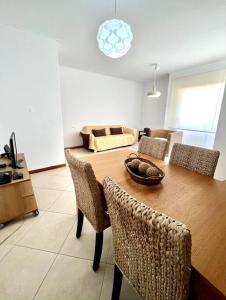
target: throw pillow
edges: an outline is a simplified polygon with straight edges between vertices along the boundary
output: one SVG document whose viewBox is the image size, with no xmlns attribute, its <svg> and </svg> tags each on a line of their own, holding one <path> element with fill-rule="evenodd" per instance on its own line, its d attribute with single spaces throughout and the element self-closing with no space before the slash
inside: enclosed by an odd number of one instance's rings
<svg viewBox="0 0 226 300">
<path fill-rule="evenodd" d="M 111 135 L 123 134 L 122 127 L 118 127 L 120 128 L 110 128 L 110 131 Z"/>
<path fill-rule="evenodd" d="M 104 127 L 103 129 L 92 129 L 92 132 L 95 137 L 106 136 L 106 132 Z"/>
</svg>

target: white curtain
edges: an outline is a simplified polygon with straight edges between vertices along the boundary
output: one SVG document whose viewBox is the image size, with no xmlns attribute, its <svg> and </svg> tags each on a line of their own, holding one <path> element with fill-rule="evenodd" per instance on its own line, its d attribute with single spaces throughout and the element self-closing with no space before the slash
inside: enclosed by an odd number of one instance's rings
<svg viewBox="0 0 226 300">
<path fill-rule="evenodd" d="M 171 81 L 170 103 L 168 111 L 168 127 L 188 130 L 192 130 L 210 132 L 216 132 L 217 124 L 220 112 L 221 104 L 224 92 L 226 70 L 218 70 L 202 74 L 177 78 Z"/>
<path fill-rule="evenodd" d="M 204 73 L 196 75 L 188 76 L 172 79 L 171 83 L 170 100 L 167 113 L 167 126 L 170 128 L 174 128 L 183 130 L 204 132 L 209 133 L 215 133 L 217 128 L 221 105 L 224 92 L 226 76 L 226 70 L 223 69 Z"/>
</svg>

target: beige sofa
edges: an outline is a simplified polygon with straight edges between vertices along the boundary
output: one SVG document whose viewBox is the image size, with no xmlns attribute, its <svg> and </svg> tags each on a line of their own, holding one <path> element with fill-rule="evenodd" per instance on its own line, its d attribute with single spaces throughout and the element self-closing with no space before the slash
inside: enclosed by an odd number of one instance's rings
<svg viewBox="0 0 226 300">
<path fill-rule="evenodd" d="M 122 125 L 94 125 L 92 126 L 85 126 L 83 127 L 81 132 L 80 133 L 82 137 L 83 141 L 83 146 L 88 149 L 95 151 L 101 151 L 119 147 L 131 145 L 138 141 L 138 134 L 136 129 L 123 127 Z M 95 129 L 102 129 L 105 128 L 106 134 L 106 136 L 102 136 L 96 137 L 92 134 L 92 130 Z M 119 134 L 113 135 L 110 134 L 110 128 L 117 128 L 122 126 L 123 130 L 123 134 Z"/>
<path fill-rule="evenodd" d="M 165 129 L 151 129 L 149 133 L 149 137 L 156 138 L 169 141 L 168 142 L 168 143 L 166 151 L 166 156 L 169 156 L 170 154 L 174 143 L 182 143 L 183 133 L 184 132 Z"/>
</svg>

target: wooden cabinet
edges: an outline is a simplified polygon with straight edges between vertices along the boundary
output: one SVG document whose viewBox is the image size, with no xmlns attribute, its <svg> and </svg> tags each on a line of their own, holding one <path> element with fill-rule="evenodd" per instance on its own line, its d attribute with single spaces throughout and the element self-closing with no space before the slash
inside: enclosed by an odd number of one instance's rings
<svg viewBox="0 0 226 300">
<path fill-rule="evenodd" d="M 16 180 L 12 180 L 11 183 L 0 185 L 0 223 L 3 224 L 7 222 L 17 218 L 25 215 L 25 214 L 33 212 L 34 215 L 38 215 L 38 209 L 33 189 L 29 172 L 28 171 L 24 155 L 19 153 L 18 159 L 22 159 L 21 165 L 22 165 L 24 169 L 14 170 L 10 167 L 7 167 L 3 169 L 0 169 L 1 172 L 8 171 L 15 171 L 23 173 L 23 179 Z M 9 164 L 9 160 L 5 158 L 1 159 L 1 163 Z"/>
</svg>

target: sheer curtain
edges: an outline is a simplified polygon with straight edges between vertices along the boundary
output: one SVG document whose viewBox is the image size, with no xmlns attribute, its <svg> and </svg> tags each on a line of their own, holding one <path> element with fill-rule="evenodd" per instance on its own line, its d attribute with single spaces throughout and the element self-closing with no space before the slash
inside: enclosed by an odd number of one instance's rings
<svg viewBox="0 0 226 300">
<path fill-rule="evenodd" d="M 184 138 L 183 143 L 192 144 L 211 148 L 213 145 L 218 122 L 225 86 L 226 74 L 226 70 L 223 69 L 204 73 L 196 75 L 193 75 L 172 79 L 171 82 L 170 101 L 167 112 L 167 127 L 174 129 L 179 129 L 184 131 Z"/>
</svg>

